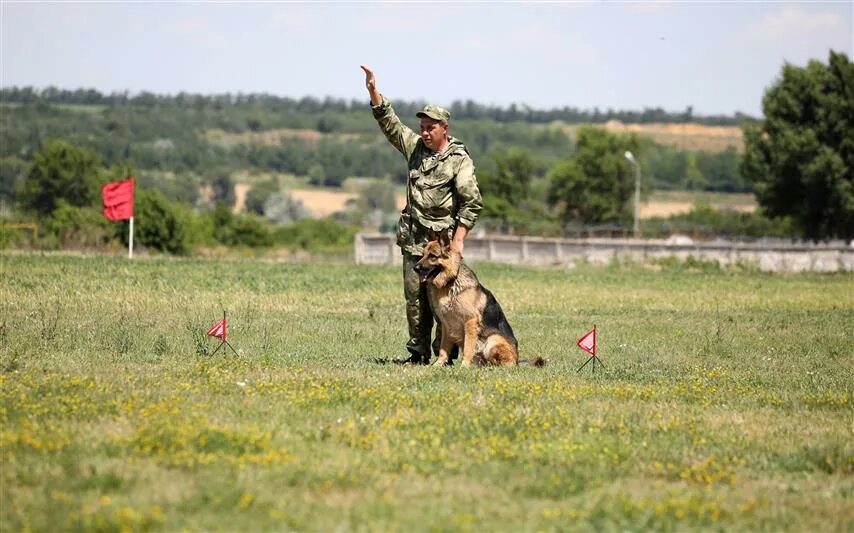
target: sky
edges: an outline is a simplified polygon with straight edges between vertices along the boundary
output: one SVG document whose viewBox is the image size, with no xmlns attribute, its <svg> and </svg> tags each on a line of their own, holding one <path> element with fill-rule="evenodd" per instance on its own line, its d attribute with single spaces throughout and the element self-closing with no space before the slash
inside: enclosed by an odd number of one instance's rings
<svg viewBox="0 0 854 533">
<path fill-rule="evenodd" d="M 854 57 L 854 9 L 851 2 L 546 2 L 347 3 L 223 2 L 21 2 L 0 0 L 0 86 L 94 88 L 105 93 L 120 91 L 162 93 L 263 93 L 298 98 L 309 96 L 368 100 L 360 63 L 374 68 L 379 89 L 391 100 L 427 101 L 447 106 L 457 99 L 504 106 L 514 103 L 540 109 L 563 107 L 638 110 L 652 106 L 678 112 L 691 105 L 696 115 L 744 113 L 760 117 L 763 91 L 776 80 L 785 61 L 800 66 L 815 58 L 826 63 L 830 48 Z"/>
</svg>

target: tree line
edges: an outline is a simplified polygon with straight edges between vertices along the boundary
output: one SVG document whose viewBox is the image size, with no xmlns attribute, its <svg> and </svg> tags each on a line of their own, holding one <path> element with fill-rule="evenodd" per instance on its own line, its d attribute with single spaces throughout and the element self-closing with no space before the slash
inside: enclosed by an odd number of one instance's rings
<svg viewBox="0 0 854 533">
<path fill-rule="evenodd" d="M 272 113 L 347 113 L 364 109 L 368 104 L 362 100 L 306 96 L 298 99 L 262 93 L 227 93 L 215 95 L 202 95 L 181 92 L 175 95 L 157 94 L 145 91 L 133 94 L 127 91 L 105 94 L 91 88 L 63 89 L 52 86 L 41 88 L 14 86 L 0 89 L 0 102 L 26 104 L 37 103 L 99 105 L 114 107 L 129 106 L 175 108 L 190 108 L 199 111 L 207 109 L 220 110 L 228 108 L 253 108 Z M 628 123 L 696 123 L 708 125 L 739 125 L 745 122 L 755 122 L 757 118 L 737 112 L 732 115 L 696 115 L 692 105 L 681 111 L 668 111 L 660 107 L 648 108 L 639 111 L 633 110 L 595 109 L 589 110 L 566 106 L 550 109 L 536 109 L 524 104 L 513 103 L 507 106 L 486 105 L 470 100 L 451 102 L 449 109 L 455 119 L 472 120 L 489 120 L 499 122 L 524 122 L 541 124 L 559 121 L 570 123 L 603 123 L 613 119 Z M 410 116 L 423 107 L 424 101 L 396 101 L 395 105 L 402 112 Z"/>
</svg>

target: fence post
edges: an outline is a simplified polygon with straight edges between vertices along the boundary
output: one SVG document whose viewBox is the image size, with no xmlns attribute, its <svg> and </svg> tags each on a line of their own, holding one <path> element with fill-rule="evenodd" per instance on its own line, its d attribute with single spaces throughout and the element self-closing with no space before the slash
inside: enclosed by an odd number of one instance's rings
<svg viewBox="0 0 854 533">
<path fill-rule="evenodd" d="M 354 246 L 355 263 L 358 265 L 362 265 L 362 259 L 364 252 L 364 241 L 363 237 L 361 233 L 357 233 L 355 237 Z"/>
</svg>

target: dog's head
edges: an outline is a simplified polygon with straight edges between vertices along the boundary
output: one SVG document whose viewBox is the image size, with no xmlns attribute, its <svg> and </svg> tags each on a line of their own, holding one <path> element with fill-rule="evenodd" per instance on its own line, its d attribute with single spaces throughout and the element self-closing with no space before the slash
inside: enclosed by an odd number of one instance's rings
<svg viewBox="0 0 854 533">
<path fill-rule="evenodd" d="M 414 267 L 415 272 L 418 273 L 421 283 L 431 282 L 438 288 L 445 286 L 457 276 L 461 258 L 459 254 L 451 250 L 448 231 L 435 232 L 430 230 L 428 236 L 430 240 L 425 246 L 422 258 L 418 261 Z"/>
</svg>

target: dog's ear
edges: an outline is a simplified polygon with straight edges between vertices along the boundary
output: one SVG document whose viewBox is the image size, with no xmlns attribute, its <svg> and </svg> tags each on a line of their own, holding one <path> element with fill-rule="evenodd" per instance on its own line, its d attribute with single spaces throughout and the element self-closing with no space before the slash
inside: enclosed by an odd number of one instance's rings
<svg viewBox="0 0 854 533">
<path fill-rule="evenodd" d="M 440 241 L 440 234 L 437 234 L 432 228 L 428 228 L 428 241 Z"/>
<path fill-rule="evenodd" d="M 448 247 L 450 244 L 450 238 L 449 231 L 447 230 L 443 230 L 439 232 L 438 237 L 439 243 L 440 243 L 442 247 Z"/>
</svg>

